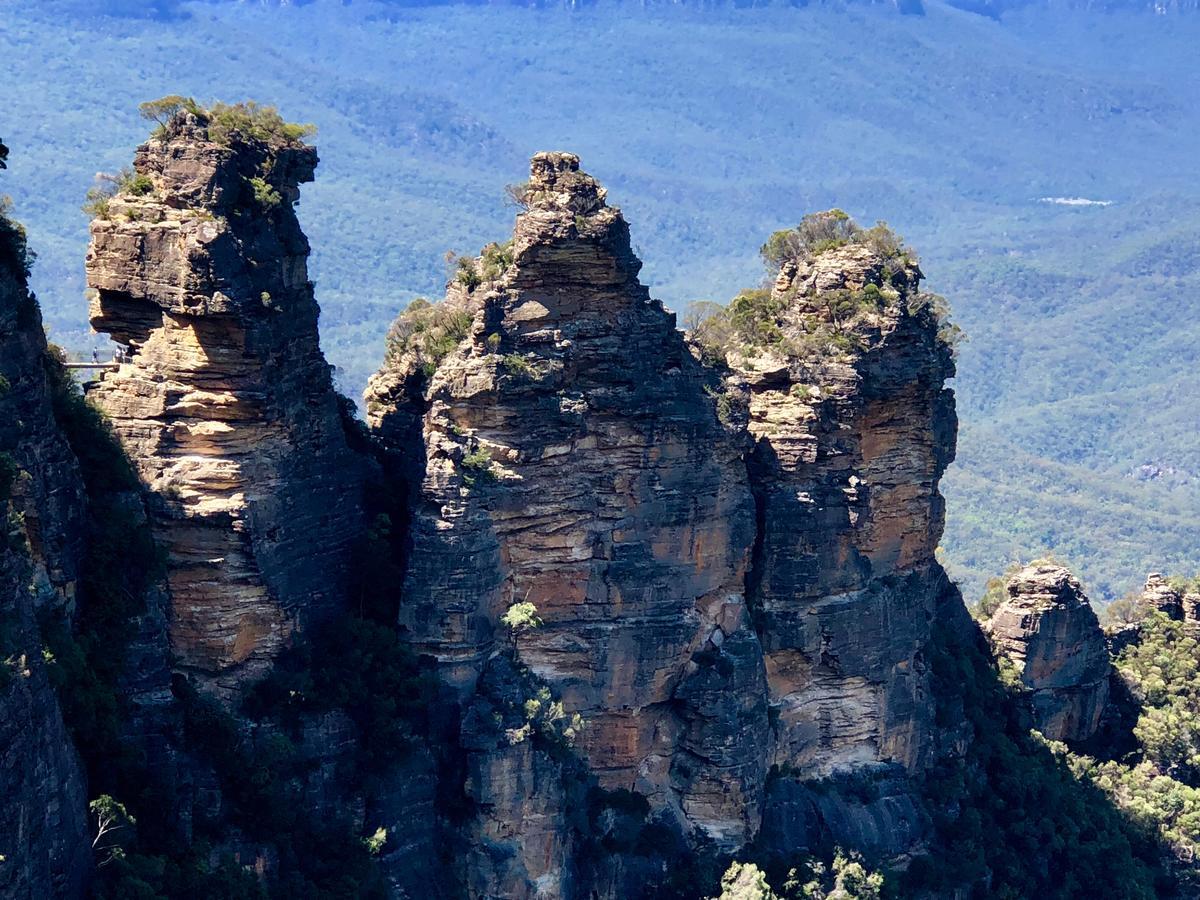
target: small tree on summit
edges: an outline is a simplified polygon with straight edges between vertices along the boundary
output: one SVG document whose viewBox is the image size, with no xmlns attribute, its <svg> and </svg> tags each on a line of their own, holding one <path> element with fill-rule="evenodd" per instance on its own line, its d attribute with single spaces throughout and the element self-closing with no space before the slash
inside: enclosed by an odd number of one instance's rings
<svg viewBox="0 0 1200 900">
<path fill-rule="evenodd" d="M 194 98 L 173 94 L 158 99 L 141 103 L 138 108 L 142 117 L 157 124 L 156 135 L 164 133 L 169 123 L 178 112 L 186 110 L 196 115 L 202 115 L 203 111 Z"/>
</svg>

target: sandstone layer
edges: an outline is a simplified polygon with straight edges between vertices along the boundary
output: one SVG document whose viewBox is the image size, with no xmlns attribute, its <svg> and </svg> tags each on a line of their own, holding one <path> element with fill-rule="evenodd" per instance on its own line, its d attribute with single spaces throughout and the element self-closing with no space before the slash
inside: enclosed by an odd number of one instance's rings
<svg viewBox="0 0 1200 900">
<path fill-rule="evenodd" d="M 641 286 L 626 222 L 571 154 L 536 155 L 512 244 L 488 247 L 479 260 L 464 262 L 439 315 L 457 309 L 468 318 L 459 343 L 432 365 L 412 336 L 396 336 L 390 363 L 370 383 L 366 400 L 373 429 L 404 459 L 412 484 L 412 546 L 401 611 L 402 626 L 417 648 L 435 659 L 467 705 L 488 659 L 509 640 L 500 619 L 514 603 L 532 602 L 543 625 L 519 637 L 519 659 L 561 704 L 565 715 L 583 718 L 574 746 L 605 789 L 636 789 L 690 831 L 695 826 L 725 846 L 736 846 L 754 834 L 765 770 L 759 753 L 767 728 L 762 660 L 742 595 L 753 532 L 753 507 L 738 449 L 718 420 L 705 373 L 688 352 L 671 314 Z M 553 870 L 552 863 L 526 859 L 530 882 Z"/>
<path fill-rule="evenodd" d="M 994 612 L 987 626 L 997 653 L 1014 665 L 1021 683 L 1027 692 L 1035 725 L 1048 739 L 1071 742 L 1088 740 L 1097 730 L 1109 696 L 1111 666 L 1105 637 L 1096 616 L 1077 579 L 1067 569 L 1053 563 L 1037 562 L 1023 568 L 1007 582 L 1008 599 Z"/>
<path fill-rule="evenodd" d="M 296 140 L 229 133 L 211 135 L 202 120 L 182 112 L 155 138 L 137 148 L 133 175 L 92 222 L 86 269 L 92 299 L 91 325 L 118 342 L 120 365 L 91 387 L 88 397 L 107 413 L 148 494 L 154 534 L 167 553 L 170 641 L 180 667 L 219 692 L 229 693 L 261 673 L 297 628 L 330 615 L 344 604 L 349 550 L 362 522 L 359 465 L 347 446 L 341 410 L 317 339 L 318 310 L 305 266 L 309 248 L 293 211 L 300 183 L 311 180 L 318 159 L 314 149 Z"/>
</svg>

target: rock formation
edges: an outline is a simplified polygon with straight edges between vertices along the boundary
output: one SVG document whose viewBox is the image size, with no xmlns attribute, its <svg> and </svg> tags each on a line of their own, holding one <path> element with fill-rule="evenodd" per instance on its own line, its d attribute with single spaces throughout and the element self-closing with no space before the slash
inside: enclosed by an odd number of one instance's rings
<svg viewBox="0 0 1200 900">
<path fill-rule="evenodd" d="M 1200 593 L 1175 584 L 1158 573 L 1149 573 L 1143 590 L 1134 603 L 1140 611 L 1147 612 L 1157 611 L 1176 621 L 1200 621 Z"/>
<path fill-rule="evenodd" d="M 912 771 L 920 768 L 928 750 L 933 719 L 921 654 L 945 577 L 933 555 L 944 525 L 944 506 L 937 483 L 953 456 L 956 423 L 952 393 L 942 385 L 955 372 L 949 346 L 938 336 L 938 323 L 919 286 L 921 271 L 898 245 L 874 246 L 854 231 L 846 241 L 784 261 L 768 297 L 744 296 L 734 303 L 757 304 L 763 342 L 740 341 L 727 353 L 735 391 L 748 393 L 748 428 L 754 442 L 749 469 L 758 507 L 759 538 L 750 597 L 759 619 L 772 706 L 779 714 L 772 762 L 818 777 L 873 764 L 896 763 Z"/>
<path fill-rule="evenodd" d="M 987 626 L 997 653 L 1014 665 L 1021 684 L 1027 690 L 1035 727 L 1051 740 L 1074 742 L 1087 740 L 1095 733 L 1109 695 L 1110 661 L 1103 631 L 1077 579 L 1064 567 L 1048 562 L 1034 562 L 1013 575 L 1007 586 L 1008 599 L 994 612 Z"/>
<path fill-rule="evenodd" d="M 4 514 L 0 535 L 0 789 L 6 822 L 0 830 L 0 896 L 16 900 L 81 895 L 90 863 L 83 774 L 43 662 L 42 645 L 35 614 L 37 610 L 72 612 L 84 533 L 85 499 L 77 461 L 55 423 L 43 359 L 47 347 L 37 303 L 26 287 L 24 235 L 0 210 L 0 514 Z"/>
<path fill-rule="evenodd" d="M 89 389 L 89 398 L 106 412 L 150 495 L 154 534 L 167 553 L 171 645 L 181 667 L 226 695 L 262 672 L 296 628 L 329 615 L 343 604 L 349 549 L 362 521 L 359 463 L 348 450 L 339 404 L 317 339 L 318 310 L 306 269 L 308 245 L 293 211 L 300 183 L 311 180 L 317 159 L 314 149 L 287 135 L 210 129 L 202 118 L 181 112 L 154 138 L 138 148 L 132 173 L 93 219 L 86 266 L 93 326 L 120 344 L 120 366 Z"/>
<path fill-rule="evenodd" d="M 493 670 L 506 644 L 502 617 L 514 604 L 533 603 L 542 625 L 518 636 L 520 661 L 582 725 L 573 746 L 602 788 L 642 793 L 657 814 L 731 849 L 753 837 L 764 819 L 764 773 L 773 765 L 806 781 L 864 771 L 919 772 L 929 752 L 932 715 L 922 657 L 937 603 L 952 591 L 933 555 L 944 517 L 937 482 L 954 453 L 953 396 L 942 387 L 954 367 L 929 298 L 918 291 L 919 271 L 899 250 L 857 240 L 787 262 L 772 292 L 753 292 L 758 331 L 779 336 L 766 347 L 733 341 L 725 380 L 690 355 L 671 318 L 638 282 L 626 224 L 572 155 L 538 154 L 512 241 L 463 262 L 442 304 L 416 304 L 392 328 L 388 362 L 366 391 L 369 422 L 412 483 L 413 541 L 401 607 L 402 625 L 419 650 L 434 657 L 466 710 L 462 736 L 477 752 L 468 791 L 483 810 L 500 810 L 480 838 L 525 853 L 519 876 L 527 883 L 566 885 L 571 850 L 556 821 L 566 800 L 532 758 L 498 737 L 519 731 L 516 719 L 498 731 L 479 725 L 502 717 L 496 698 L 516 690 Z M 803 786 L 777 788 L 778 811 L 766 813 L 778 840 L 798 839 L 814 815 L 820 828 L 876 828 L 880 852 L 898 852 L 920 839 L 922 812 L 901 778 L 872 811 L 820 810 Z M 825 310 L 845 293 L 863 310 L 843 332 L 831 332 Z M 490 874 L 489 889 L 521 893 L 509 870 Z M 539 823 L 523 833 L 511 830 L 514 816 Z"/>
<path fill-rule="evenodd" d="M 462 315 L 461 339 L 431 366 L 422 323 L 401 321 L 388 364 L 367 389 L 370 424 L 407 462 L 413 483 L 412 548 L 403 596 L 402 623 L 418 649 L 434 656 L 466 704 L 493 654 L 507 639 L 501 618 L 514 603 L 532 602 L 543 624 L 520 637 L 519 658 L 571 716 L 583 718 L 574 746 L 605 789 L 634 789 L 721 844 L 734 847 L 754 834 L 765 769 L 759 754 L 767 727 L 761 656 L 742 596 L 753 531 L 753 508 L 737 446 L 719 423 L 704 372 L 688 352 L 672 316 L 639 284 L 627 224 L 572 154 L 537 154 L 511 245 L 489 247 L 478 261 L 465 260 L 437 316 Z M 526 860 L 531 882 L 547 871 L 547 862 Z"/>
</svg>

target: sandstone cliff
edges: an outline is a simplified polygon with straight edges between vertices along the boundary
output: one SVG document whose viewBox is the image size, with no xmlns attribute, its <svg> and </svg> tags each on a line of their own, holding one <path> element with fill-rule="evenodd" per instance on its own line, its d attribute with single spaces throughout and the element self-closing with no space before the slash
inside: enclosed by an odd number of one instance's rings
<svg viewBox="0 0 1200 900">
<path fill-rule="evenodd" d="M 1015 667 L 1021 686 L 1027 691 L 1035 727 L 1051 740 L 1074 742 L 1087 740 L 1096 732 L 1109 697 L 1111 665 L 1103 631 L 1078 581 L 1067 569 L 1052 563 L 1036 562 L 1015 573 L 1007 584 L 1008 599 L 994 612 L 987 626 L 997 653 Z"/>
<path fill-rule="evenodd" d="M 564 716 L 583 718 L 574 745 L 605 789 L 636 789 L 683 824 L 732 847 L 753 835 L 765 771 L 756 753 L 766 734 L 762 662 L 742 597 L 753 529 L 753 508 L 737 447 L 719 423 L 702 369 L 689 355 L 672 316 L 639 284 L 626 223 L 573 155 L 536 155 L 513 241 L 465 262 L 438 316 L 458 311 L 464 319 L 458 343 L 430 366 L 421 323 L 395 335 L 390 364 L 371 382 L 366 398 L 372 427 L 404 457 L 413 481 L 412 548 L 403 594 L 402 623 L 418 649 L 433 656 L 465 702 L 506 635 L 500 619 L 514 603 L 532 602 L 543 624 L 520 639 L 519 659 L 562 705 Z M 529 880 L 560 877 L 561 851 L 552 848 L 525 862 Z"/>
<path fill-rule="evenodd" d="M 572 722 L 573 747 L 601 788 L 633 790 L 648 799 L 650 813 L 731 850 L 755 836 L 765 820 L 774 842 L 857 836 L 884 855 L 919 842 L 925 816 L 902 775 L 919 773 L 929 754 L 933 713 L 922 656 L 939 600 L 953 593 L 933 555 L 944 517 L 937 482 L 954 453 L 953 398 L 942 386 L 954 369 L 933 301 L 918 290 L 920 272 L 898 247 L 856 238 L 787 260 L 772 291 L 750 292 L 722 314 L 723 359 L 718 372 L 690 354 L 671 317 L 640 285 L 625 222 L 572 155 L 538 154 L 512 241 L 461 262 L 444 302 L 412 306 L 392 328 L 387 365 L 369 384 L 366 400 L 371 426 L 411 483 L 412 546 L 401 606 L 401 625 L 420 651 L 435 657 L 466 711 L 462 735 L 472 749 L 468 793 L 486 814 L 481 839 L 495 845 L 489 856 L 521 860 L 472 886 L 476 894 L 569 893 L 573 846 L 564 836 L 562 772 L 512 739 L 518 719 L 489 734 L 480 727 L 520 693 L 494 670 L 508 646 L 502 618 L 514 604 L 532 603 L 542 624 L 512 639 L 513 654 Z M 899 776 L 870 810 L 818 801 L 806 786 L 820 779 L 870 771 L 873 778 Z M 766 795 L 766 774 L 772 766 L 788 775 Z"/>
<path fill-rule="evenodd" d="M 297 628 L 327 617 L 344 603 L 349 547 L 362 525 L 359 465 L 348 449 L 339 405 L 317 339 L 318 310 L 305 266 L 309 248 L 293 211 L 300 183 L 311 180 L 318 159 L 314 150 L 291 136 L 211 128 L 187 112 L 178 114 L 159 135 L 138 148 L 132 173 L 94 217 L 86 265 L 93 326 L 120 344 L 122 363 L 92 387 L 88 397 L 108 414 L 149 495 L 154 535 L 167 552 L 170 642 L 180 667 L 226 695 L 262 673 Z"/>
<path fill-rule="evenodd" d="M 1158 573 L 1149 573 L 1143 590 L 1134 603 L 1141 612 L 1157 611 L 1176 621 L 1200 621 L 1200 593 L 1176 585 Z"/>
<path fill-rule="evenodd" d="M 85 502 L 78 464 L 55 423 L 43 360 L 47 348 L 37 302 L 26 287 L 24 235 L 0 210 L 0 516 L 0 718 L 0 789 L 6 822 L 0 830 L 0 896 L 17 900 L 80 895 L 90 864 L 83 773 L 46 672 L 36 617 L 37 610 L 72 612 L 84 536 Z"/>
<path fill-rule="evenodd" d="M 759 619 L 772 705 L 779 713 L 773 762 L 816 777 L 884 761 L 919 770 L 928 752 L 932 720 L 922 656 L 943 575 L 933 555 L 945 521 L 938 481 L 953 456 L 956 424 L 952 393 L 942 386 L 955 373 L 949 347 L 938 335 L 938 321 L 919 288 L 920 270 L 900 245 L 876 246 L 852 231 L 842 243 L 785 260 L 768 296 L 744 295 L 733 303 L 755 320 L 729 351 L 731 393 L 748 395 L 748 429 L 754 443 L 748 466 L 758 506 L 759 540 L 750 597 Z"/>
</svg>

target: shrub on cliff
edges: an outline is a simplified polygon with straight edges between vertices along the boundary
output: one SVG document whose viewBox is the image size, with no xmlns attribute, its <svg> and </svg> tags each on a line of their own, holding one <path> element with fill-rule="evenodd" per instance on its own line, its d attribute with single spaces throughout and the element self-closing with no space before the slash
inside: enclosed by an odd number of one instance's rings
<svg viewBox="0 0 1200 900">
<path fill-rule="evenodd" d="M 1169 619 L 1161 613 L 1156 612 L 1149 615 L 1140 625 L 1140 640 L 1124 650 L 1116 663 L 1118 669 L 1143 707 L 1134 731 L 1146 759 L 1160 773 L 1193 784 L 1200 784 L 1200 643 L 1194 625 Z"/>
<path fill-rule="evenodd" d="M 1146 900 L 1159 895 L 1156 883 L 1166 879 L 1155 837 L 1125 817 L 1102 791 L 1073 772 L 1069 760 L 1026 731 L 976 630 L 944 622 L 938 624 L 928 648 L 937 726 L 947 728 L 965 722 L 969 739 L 964 757 L 942 759 L 928 774 L 923 790 L 934 817 L 935 837 L 929 856 L 916 858 L 901 879 L 902 896 L 923 896 L 927 890 L 939 895 L 970 885 L 988 885 L 988 896 L 1005 898 L 1098 896 Z"/>
<path fill-rule="evenodd" d="M 155 100 L 141 103 L 138 108 L 142 117 L 156 123 L 156 127 L 153 136 L 160 139 L 166 136 L 171 122 L 179 112 L 186 111 L 202 119 L 206 117 L 205 112 L 193 98 L 175 94 L 166 96 Z"/>
<path fill-rule="evenodd" d="M 433 303 L 419 296 L 407 306 L 394 321 L 387 334 L 385 356 L 387 363 L 395 365 L 408 355 L 428 375 L 432 375 L 441 361 L 469 334 L 474 318 L 469 311 L 442 303 Z"/>
<path fill-rule="evenodd" d="M 759 251 L 771 277 L 778 273 L 785 263 L 805 259 L 854 242 L 868 247 L 884 261 L 897 261 L 903 264 L 916 264 L 915 255 L 905 246 L 899 236 L 881 221 L 869 229 L 862 229 L 844 210 L 834 209 L 807 214 L 795 228 L 781 230 L 772 234 Z"/>
<path fill-rule="evenodd" d="M 174 94 L 139 104 L 139 111 L 144 118 L 156 123 L 154 137 L 160 139 L 168 136 L 172 123 L 180 112 L 190 113 L 207 127 L 209 139 L 228 146 L 236 136 L 265 143 L 274 147 L 299 144 L 316 133 L 316 125 L 287 122 L 279 113 L 276 107 L 250 100 L 232 104 L 217 102 L 206 108 L 191 97 Z"/>
<path fill-rule="evenodd" d="M 796 285 L 778 290 L 767 287 L 743 290 L 725 308 L 706 302 L 691 304 L 685 312 L 685 327 L 702 360 L 710 364 L 723 364 L 732 350 L 747 358 L 767 352 L 790 358 L 815 357 L 843 354 L 863 348 L 867 339 L 863 324 L 873 322 L 872 315 L 895 308 L 907 290 L 904 312 L 911 316 L 931 315 L 937 324 L 937 338 L 952 350 L 962 336 L 961 330 L 949 321 L 949 309 L 944 297 L 913 289 L 911 268 L 917 263 L 915 255 L 883 221 L 868 229 L 861 229 L 845 212 L 836 209 L 805 216 L 798 227 L 775 232 L 761 249 L 768 284 L 774 281 L 785 264 L 802 262 L 850 243 L 867 248 L 873 260 L 861 286 L 810 291 L 798 299 Z"/>
<path fill-rule="evenodd" d="M 96 175 L 96 184 L 88 190 L 82 209 L 91 216 L 106 219 L 110 217 L 110 202 L 120 195 L 135 197 L 145 196 L 153 192 L 154 184 L 151 178 L 128 167 L 124 167 L 116 173 L 100 173 Z"/>
<path fill-rule="evenodd" d="M 0 265 L 4 265 L 27 278 L 31 273 L 31 267 L 36 255 L 28 249 L 25 228 L 10 218 L 12 201 L 8 196 L 0 195 Z"/>
<path fill-rule="evenodd" d="M 238 135 L 272 145 L 292 145 L 299 144 L 316 133 L 316 125 L 289 122 L 283 119 L 275 106 L 261 105 L 251 100 L 234 104 L 216 103 L 204 111 L 210 139 L 218 143 L 229 144 Z"/>
</svg>

